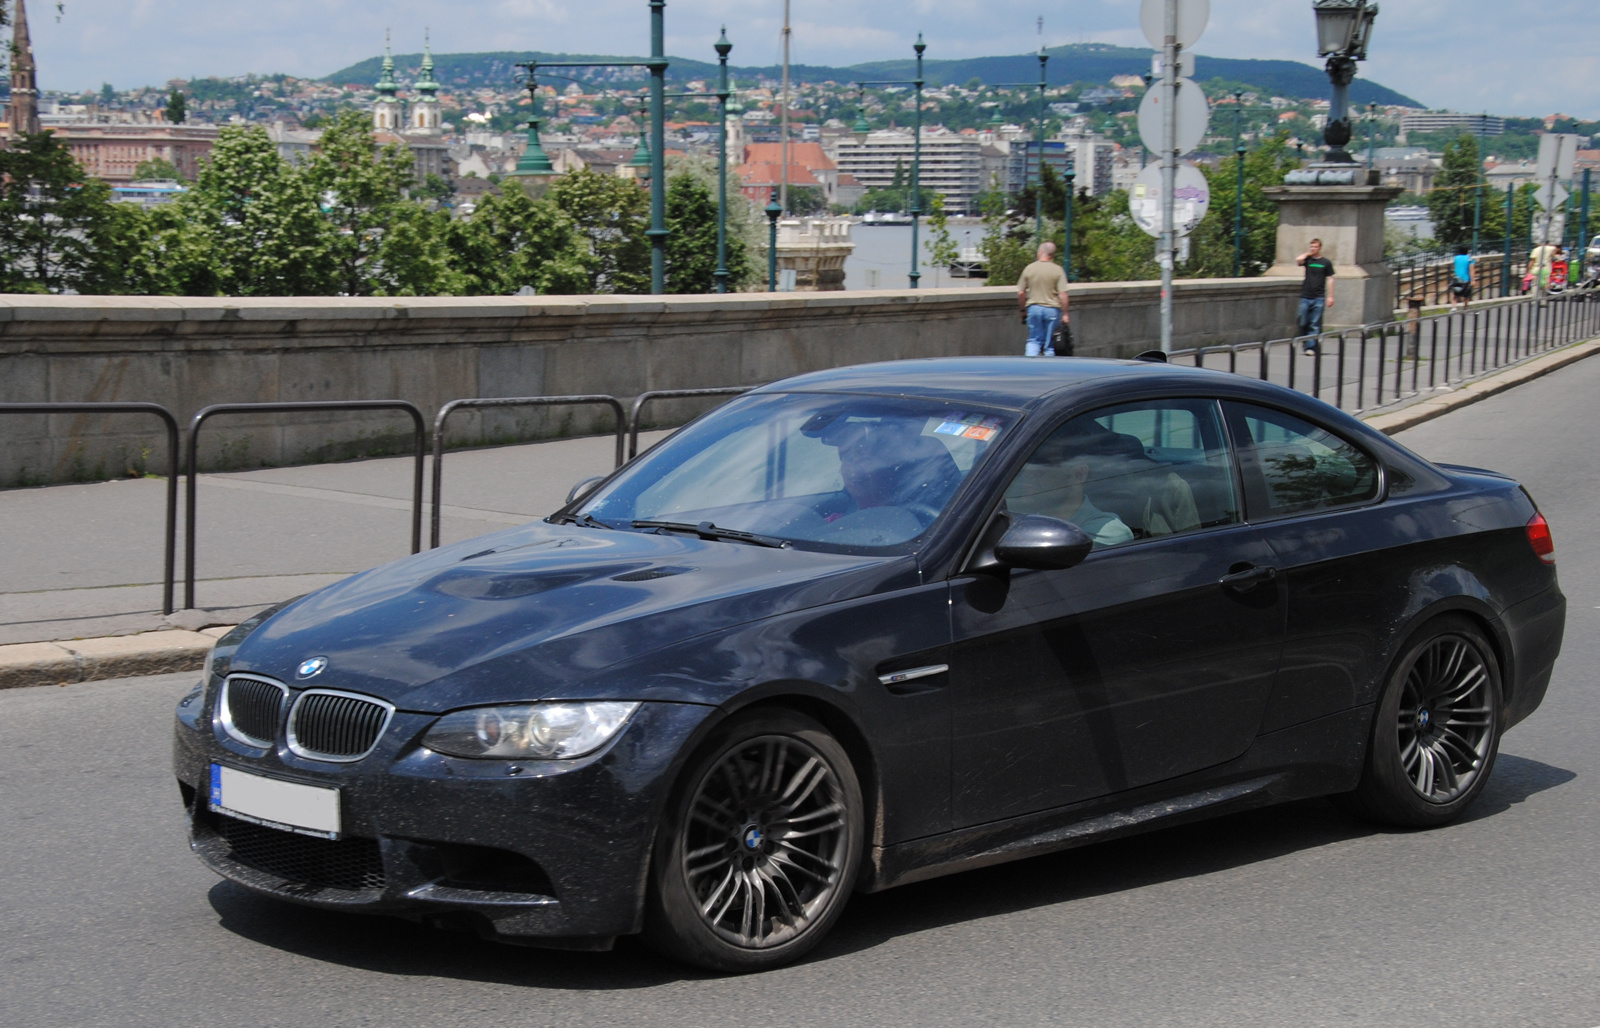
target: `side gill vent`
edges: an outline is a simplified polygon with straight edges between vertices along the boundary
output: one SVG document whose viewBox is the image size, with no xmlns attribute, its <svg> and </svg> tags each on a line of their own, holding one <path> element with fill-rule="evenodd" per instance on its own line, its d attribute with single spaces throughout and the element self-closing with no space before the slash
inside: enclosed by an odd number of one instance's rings
<svg viewBox="0 0 1600 1028">
<path fill-rule="evenodd" d="M 680 566 L 663 566 L 648 568 L 615 576 L 611 580 L 621 582 L 641 582 L 676 576 L 693 571 L 693 568 Z"/>
</svg>

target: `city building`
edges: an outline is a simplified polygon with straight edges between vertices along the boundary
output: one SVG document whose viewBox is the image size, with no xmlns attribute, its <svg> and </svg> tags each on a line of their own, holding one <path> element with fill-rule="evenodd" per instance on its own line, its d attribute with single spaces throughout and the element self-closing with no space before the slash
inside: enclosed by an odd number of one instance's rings
<svg viewBox="0 0 1600 1028">
<path fill-rule="evenodd" d="M 1075 135 L 1044 142 L 1044 161 L 1058 177 L 1063 177 L 1069 170 L 1075 174 L 1074 188 L 1078 191 L 1086 191 L 1095 196 L 1107 194 L 1114 188 L 1113 159 L 1117 144 L 1092 135 Z M 1035 140 L 1020 140 L 1011 144 L 1006 170 L 1005 189 L 1014 194 L 1038 180 L 1040 156 L 1039 143 Z"/>
<path fill-rule="evenodd" d="M 922 135 L 920 181 L 923 193 L 941 193 L 945 198 L 945 210 L 951 214 L 972 212 L 976 195 L 984 189 L 982 145 L 978 140 L 939 128 L 925 129 Z M 897 173 L 909 187 L 916 143 L 912 133 L 900 130 L 873 131 L 862 143 L 848 137 L 840 140 L 835 158 L 841 176 L 848 174 L 865 189 L 892 188 Z"/>
<path fill-rule="evenodd" d="M 192 180 L 198 176 L 201 162 L 211 151 L 220 131 L 215 125 L 125 124 L 78 122 L 58 125 L 53 130 L 87 174 L 115 186 L 134 182 L 139 164 L 163 159 L 173 165 L 183 179 Z"/>
<path fill-rule="evenodd" d="M 1413 111 L 1401 115 L 1399 131 L 1403 134 L 1458 130 L 1473 134 L 1482 134 L 1486 136 L 1495 136 L 1503 134 L 1505 129 L 1504 118 L 1484 114 L 1437 111 Z"/>
</svg>

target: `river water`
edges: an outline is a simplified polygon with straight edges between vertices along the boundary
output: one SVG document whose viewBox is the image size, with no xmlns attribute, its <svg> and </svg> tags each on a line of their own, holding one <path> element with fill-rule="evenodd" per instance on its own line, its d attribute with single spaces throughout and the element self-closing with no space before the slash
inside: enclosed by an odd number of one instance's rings
<svg viewBox="0 0 1600 1028">
<path fill-rule="evenodd" d="M 845 289 L 906 289 L 909 285 L 911 226 L 886 226 L 855 224 L 850 236 L 856 247 L 845 263 Z M 922 276 L 919 284 L 925 288 L 983 285 L 984 279 L 952 278 L 947 269 L 934 267 L 928 260 L 931 233 L 925 220 L 919 228 L 919 251 Z M 978 246 L 983 236 L 982 220 L 951 217 L 948 224 L 951 237 L 962 250 Z"/>
</svg>

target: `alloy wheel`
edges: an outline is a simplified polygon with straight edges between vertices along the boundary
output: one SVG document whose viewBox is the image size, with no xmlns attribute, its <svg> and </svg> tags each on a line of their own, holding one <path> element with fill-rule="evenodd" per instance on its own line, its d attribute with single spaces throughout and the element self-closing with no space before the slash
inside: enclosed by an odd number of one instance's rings
<svg viewBox="0 0 1600 1028">
<path fill-rule="evenodd" d="M 824 755 L 802 739 L 785 735 L 763 735 L 743 742 L 719 758 L 702 778 L 689 806 L 689 823 L 682 837 L 681 868 L 688 891 L 703 923 L 722 940 L 744 949 L 764 949 L 784 944 L 805 932 L 831 905 L 838 894 L 847 860 L 849 837 L 847 807 L 838 775 Z"/>
<path fill-rule="evenodd" d="M 1448 803 L 1468 791 L 1486 764 L 1494 741 L 1491 680 L 1484 656 L 1468 639 L 1453 634 L 1436 637 L 1415 659 L 1405 678 L 1399 702 L 1397 727 L 1401 767 L 1411 787 L 1424 799 L 1433 803 Z"/>
</svg>

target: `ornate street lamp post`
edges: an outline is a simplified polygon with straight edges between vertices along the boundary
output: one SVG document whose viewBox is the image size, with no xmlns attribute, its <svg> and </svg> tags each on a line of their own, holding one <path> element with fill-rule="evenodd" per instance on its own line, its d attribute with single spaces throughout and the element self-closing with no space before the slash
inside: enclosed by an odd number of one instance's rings
<svg viewBox="0 0 1600 1028">
<path fill-rule="evenodd" d="M 1233 277 L 1237 278 L 1241 276 L 1243 227 L 1242 218 L 1242 200 L 1245 183 L 1245 160 L 1246 150 L 1242 141 L 1242 116 L 1243 110 L 1242 91 L 1236 90 L 1233 95 L 1235 100 L 1235 149 L 1237 172 L 1234 235 Z"/>
<path fill-rule="evenodd" d="M 777 290 L 777 234 L 778 220 L 784 212 L 778 198 L 778 187 L 774 185 L 770 199 L 764 210 L 769 222 L 768 273 L 768 292 Z"/>
<path fill-rule="evenodd" d="M 665 195 L 664 150 L 665 98 L 664 75 L 669 63 L 664 54 L 664 0 L 650 0 L 651 34 L 651 57 L 643 61 L 581 62 L 518 62 L 516 66 L 527 69 L 533 115 L 530 119 L 528 148 L 513 175 L 552 174 L 554 170 L 538 142 L 537 130 L 539 124 L 536 73 L 540 67 L 579 68 L 586 67 L 645 67 L 650 73 L 650 127 L 649 132 L 650 228 L 646 233 L 651 243 L 651 293 L 665 293 L 665 241 L 670 232 L 664 227 Z"/>
<path fill-rule="evenodd" d="M 912 200 L 909 212 L 912 216 L 910 288 L 917 288 L 920 277 L 918 243 L 920 211 L 920 153 L 922 118 L 922 92 L 925 81 L 923 75 L 923 56 L 926 46 L 920 33 L 913 47 L 916 57 L 916 77 L 912 80 L 886 80 L 864 81 L 854 83 L 858 90 L 858 119 L 852 131 L 859 143 L 864 143 L 870 128 L 864 116 L 864 86 L 910 85 L 915 87 L 915 106 L 912 181 Z"/>
<path fill-rule="evenodd" d="M 1046 71 L 1048 55 L 1042 45 L 1038 54 L 1040 73 L 1038 83 L 990 83 L 996 87 L 1036 87 L 1038 91 L 1038 110 L 1034 144 L 1037 154 L 1039 170 L 1039 179 L 1035 191 L 1035 247 L 1043 244 L 1042 217 L 1042 190 L 1043 180 L 1047 84 Z M 1063 248 L 1063 263 L 1070 277 L 1070 231 Z M 1025 189 L 1029 179 L 1029 160 L 1024 150 L 1023 185 Z M 1069 185 L 1067 197 L 1067 220 L 1070 227 L 1072 192 Z M 993 122 L 999 123 L 998 107 Z"/>
<path fill-rule="evenodd" d="M 1349 85 L 1355 76 L 1358 61 L 1366 59 L 1373 23 L 1378 13 L 1378 4 L 1373 0 L 1312 0 L 1318 34 L 1318 56 L 1327 57 L 1326 71 L 1333 86 L 1329 118 L 1324 130 L 1324 141 L 1329 148 L 1326 158 L 1328 163 L 1353 164 L 1354 160 L 1345 148 L 1352 138 L 1351 124 L 1347 115 Z"/>
<path fill-rule="evenodd" d="M 724 25 L 719 39 L 714 45 L 719 61 L 719 85 L 717 95 L 719 110 L 718 205 L 717 246 L 717 266 L 714 275 L 716 293 L 727 293 L 729 273 L 726 264 L 727 159 L 727 122 L 729 91 L 727 63 L 732 46 L 726 35 L 726 30 Z"/>
</svg>

